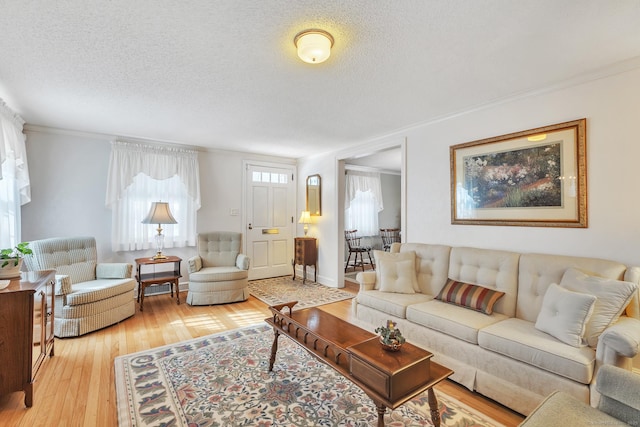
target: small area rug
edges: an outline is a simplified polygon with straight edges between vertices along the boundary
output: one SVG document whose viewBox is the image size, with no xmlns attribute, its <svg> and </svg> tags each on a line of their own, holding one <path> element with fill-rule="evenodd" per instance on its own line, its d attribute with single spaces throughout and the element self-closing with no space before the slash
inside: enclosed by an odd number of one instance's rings
<svg viewBox="0 0 640 427">
<path fill-rule="evenodd" d="M 115 373 L 119 426 L 183 426 L 187 427 L 248 426 L 268 427 L 273 426 L 376 426 L 377 416 L 375 405 L 359 388 L 285 337 L 279 338 L 279 347 L 273 372 L 268 372 L 268 364 L 274 332 L 267 324 L 260 324 L 115 358 Z M 502 426 L 437 390 L 443 426 L 476 427 Z M 426 393 L 385 415 L 385 426 L 432 426 Z"/>
<path fill-rule="evenodd" d="M 303 284 L 301 278 L 294 280 L 289 276 L 284 276 L 273 278 L 249 281 L 249 290 L 250 294 L 271 306 L 293 301 L 298 301 L 295 307 L 298 310 L 305 308 L 317 306 L 352 298 L 356 295 L 352 293 L 315 283 L 308 280 Z"/>
</svg>

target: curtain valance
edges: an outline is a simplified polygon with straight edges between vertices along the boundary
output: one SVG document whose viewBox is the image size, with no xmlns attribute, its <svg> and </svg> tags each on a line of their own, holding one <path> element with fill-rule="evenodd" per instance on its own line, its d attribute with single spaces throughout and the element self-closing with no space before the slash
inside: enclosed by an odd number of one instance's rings
<svg viewBox="0 0 640 427">
<path fill-rule="evenodd" d="M 11 178 L 15 180 L 15 184 L 19 193 L 20 205 L 23 205 L 31 201 L 30 190 L 30 183 L 26 151 L 26 138 L 23 132 L 24 120 L 11 109 L 0 98 L 0 179 L 8 178 L 7 174 L 11 174 Z M 11 161 L 11 165 L 6 163 Z"/>
<path fill-rule="evenodd" d="M 167 179 L 177 175 L 185 186 L 187 192 L 192 199 L 196 210 L 200 208 L 200 197 L 199 178 L 198 155 L 197 151 L 179 148 L 121 141 L 113 141 L 112 146 L 107 187 L 106 205 L 110 207 L 120 198 L 127 187 L 132 184 L 136 175 L 143 173 L 154 179 L 161 180 Z"/>
<path fill-rule="evenodd" d="M 358 191 L 363 192 L 371 191 L 372 194 L 376 201 L 377 213 L 384 209 L 381 185 L 380 174 L 376 172 L 370 172 L 354 171 L 348 170 L 346 174 L 345 201 L 345 209 L 349 209 L 351 205 L 351 201 L 355 199 Z"/>
</svg>

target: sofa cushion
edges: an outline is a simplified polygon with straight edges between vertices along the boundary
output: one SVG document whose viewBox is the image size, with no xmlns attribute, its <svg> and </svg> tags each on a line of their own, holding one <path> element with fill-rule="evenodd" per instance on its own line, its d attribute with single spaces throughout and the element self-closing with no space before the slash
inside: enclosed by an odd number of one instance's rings
<svg viewBox="0 0 640 427">
<path fill-rule="evenodd" d="M 535 324 L 536 329 L 547 333 L 565 343 L 576 347 L 580 347 L 586 345 L 584 338 L 587 323 L 593 312 L 593 310 L 596 300 L 596 296 L 570 291 L 561 287 L 556 284 L 551 284 L 547 289 L 539 315 Z"/>
<path fill-rule="evenodd" d="M 518 263 L 520 254 L 514 252 L 486 249 L 463 247 L 453 247 L 451 251 L 448 278 L 462 282 L 475 284 L 506 293 L 494 306 L 494 311 L 513 317 L 516 311 L 516 299 L 519 291 L 518 276 Z"/>
<path fill-rule="evenodd" d="M 589 384 L 592 380 L 595 363 L 595 350 L 589 347 L 575 347 L 565 344 L 548 334 L 536 329 L 534 323 L 515 318 L 510 318 L 482 328 L 478 334 L 478 344 L 483 348 L 509 357 L 584 384 Z"/>
<path fill-rule="evenodd" d="M 594 307 L 593 313 L 586 326 L 585 338 L 589 346 L 596 347 L 600 335 L 607 327 L 616 322 L 629 303 L 631 299 L 637 292 L 637 286 L 633 283 L 611 279 L 602 278 L 594 276 L 590 276 L 576 269 L 570 268 L 565 273 L 559 285 L 572 291 L 586 293 L 597 297 Z"/>
<path fill-rule="evenodd" d="M 406 319 L 412 322 L 446 334 L 473 344 L 477 344 L 478 331 L 483 328 L 496 322 L 506 319 L 507 316 L 497 313 L 491 315 L 487 315 L 480 312 L 459 306 L 452 305 L 438 300 L 431 300 L 431 301 L 413 304 L 406 309 Z"/>
<path fill-rule="evenodd" d="M 542 254 L 521 254 L 518 273 L 517 311 L 515 317 L 532 322 L 536 322 L 547 287 L 552 283 L 560 283 L 563 276 L 567 269 L 572 267 L 594 276 L 623 280 L 627 267 L 623 264 L 616 262 L 592 258 Z"/>
<path fill-rule="evenodd" d="M 242 270 L 234 266 L 221 266 L 219 267 L 206 267 L 195 273 L 190 273 L 189 277 L 189 281 L 198 282 L 227 281 L 244 279 L 248 277 L 248 270 Z"/>
<path fill-rule="evenodd" d="M 378 290 L 359 291 L 356 297 L 357 303 L 396 317 L 405 319 L 407 307 L 414 304 L 430 300 L 434 297 L 419 293 L 410 294 L 392 293 L 382 292 Z"/>
<path fill-rule="evenodd" d="M 129 301 L 133 301 L 135 297 L 134 289 L 131 290 L 116 296 L 85 304 L 64 305 L 57 302 L 62 302 L 62 299 L 56 299 L 55 310 L 55 316 L 56 320 L 61 319 L 75 319 L 86 318 L 99 315 L 127 304 Z"/>
<path fill-rule="evenodd" d="M 416 259 L 416 272 L 419 289 L 416 291 L 430 295 L 436 295 L 441 288 L 445 285 L 448 277 L 449 257 L 451 248 L 449 246 L 418 243 L 404 243 L 400 244 L 392 245 L 391 252 L 398 251 L 402 253 L 414 251 Z"/>
<path fill-rule="evenodd" d="M 412 259 L 400 260 L 381 258 L 376 264 L 377 270 L 380 276 L 379 290 L 383 292 L 390 292 L 410 294 L 414 294 L 417 286 L 415 267 L 415 255 Z"/>
<path fill-rule="evenodd" d="M 125 279 L 100 279 L 77 283 L 72 285 L 72 293 L 66 296 L 66 305 L 77 305 L 91 303 L 99 301 L 134 290 L 136 285 L 136 281 L 132 279 L 129 278 Z"/>
<path fill-rule="evenodd" d="M 396 281 L 400 272 L 391 268 L 392 264 L 404 261 L 409 261 L 413 267 L 413 275 L 410 275 L 407 271 L 407 266 L 406 262 L 402 268 L 401 266 L 403 276 L 410 280 L 410 284 L 414 291 L 415 292 L 420 290 L 417 282 L 415 268 L 415 252 L 411 251 L 400 253 L 391 253 L 378 250 L 374 250 L 373 253 L 376 266 L 377 265 L 384 264 L 386 268 L 380 268 L 376 269 L 376 282 L 375 289 L 380 289 L 381 286 L 386 279 L 391 279 L 392 281 Z M 402 283 L 398 286 L 407 289 L 406 283 Z M 385 283 L 386 287 L 391 283 Z M 396 292 L 394 291 L 386 291 L 389 292 Z"/>
<path fill-rule="evenodd" d="M 465 307 L 490 315 L 493 311 L 493 307 L 497 300 L 503 296 L 504 292 L 497 291 L 476 285 L 449 280 L 437 296 L 436 299 L 449 303 Z"/>
</svg>

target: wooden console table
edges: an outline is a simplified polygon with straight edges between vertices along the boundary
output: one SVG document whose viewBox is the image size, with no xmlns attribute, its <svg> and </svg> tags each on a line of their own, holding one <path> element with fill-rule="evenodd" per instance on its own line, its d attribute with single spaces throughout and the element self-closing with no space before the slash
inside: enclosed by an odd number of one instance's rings
<svg viewBox="0 0 640 427">
<path fill-rule="evenodd" d="M 453 371 L 430 360 L 433 354 L 406 342 L 398 352 L 390 352 L 383 349 L 378 340 L 378 336 L 355 326 L 315 307 L 292 312 L 294 302 L 269 307 L 273 315 L 265 321 L 274 328 L 274 337 L 268 371 L 272 371 L 276 357 L 279 335 L 284 334 L 322 362 L 328 365 L 362 389 L 375 403 L 378 414 L 378 426 L 383 427 L 386 408 L 394 409 L 427 390 L 431 416 L 434 426 L 439 427 L 440 421 L 437 400 L 432 387 L 452 375 Z"/>
<path fill-rule="evenodd" d="M 138 293 L 137 300 L 140 304 L 140 311 L 143 312 L 144 292 L 146 287 L 155 285 L 170 284 L 171 298 L 173 298 L 174 286 L 178 305 L 180 304 L 179 287 L 179 279 L 181 276 L 180 270 L 181 258 L 174 256 L 169 256 L 161 259 L 155 259 L 147 257 L 136 259 L 137 269 L 136 279 L 138 283 Z M 167 263 L 174 263 L 173 271 L 155 271 L 147 273 L 141 273 L 142 266 L 153 266 Z"/>
<path fill-rule="evenodd" d="M 48 356 L 54 357 L 54 296 L 55 274 L 54 269 L 45 271 L 23 272 L 21 277 L 10 280 L 8 287 L 0 291 L 0 354 L 0 394 L 24 390 L 25 394 L 25 405 L 30 408 L 33 403 L 33 383 L 37 374 Z"/>
<path fill-rule="evenodd" d="M 317 281 L 317 239 L 310 237 L 295 237 L 294 242 L 293 280 L 295 280 L 296 276 L 295 265 L 303 265 L 303 284 L 305 283 L 307 276 L 307 266 L 314 266 L 314 282 Z"/>
</svg>

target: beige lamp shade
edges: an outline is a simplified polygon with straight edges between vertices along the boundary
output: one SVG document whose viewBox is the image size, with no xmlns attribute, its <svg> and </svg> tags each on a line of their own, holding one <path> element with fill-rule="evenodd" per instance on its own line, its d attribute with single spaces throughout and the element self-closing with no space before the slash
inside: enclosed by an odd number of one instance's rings
<svg viewBox="0 0 640 427">
<path fill-rule="evenodd" d="M 177 222 L 172 215 L 167 202 L 153 202 L 149 212 L 147 216 L 143 219 L 142 223 L 147 224 L 177 224 Z"/>
<path fill-rule="evenodd" d="M 299 221 L 300 224 L 304 224 L 304 232 L 305 236 L 307 235 L 308 231 L 308 225 L 311 221 L 310 211 L 302 211 Z"/>
</svg>

